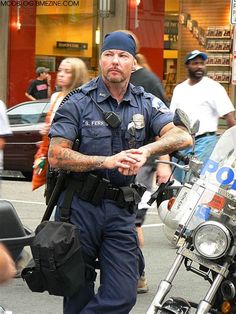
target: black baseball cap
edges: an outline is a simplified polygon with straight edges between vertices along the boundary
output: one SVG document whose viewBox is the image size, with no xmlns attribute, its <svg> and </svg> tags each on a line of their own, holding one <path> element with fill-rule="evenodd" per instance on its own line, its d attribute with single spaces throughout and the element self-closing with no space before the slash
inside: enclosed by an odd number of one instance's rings
<svg viewBox="0 0 236 314">
<path fill-rule="evenodd" d="M 198 50 L 194 50 L 190 52 L 186 55 L 185 60 L 185 64 L 186 64 L 190 61 L 196 58 L 197 57 L 201 57 L 204 61 L 207 60 L 208 57 L 207 54 Z"/>
</svg>

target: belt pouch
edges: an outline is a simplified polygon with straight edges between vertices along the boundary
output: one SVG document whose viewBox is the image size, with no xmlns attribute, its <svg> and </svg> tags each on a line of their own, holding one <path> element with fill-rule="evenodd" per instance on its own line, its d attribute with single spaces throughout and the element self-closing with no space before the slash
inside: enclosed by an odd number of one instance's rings
<svg viewBox="0 0 236 314">
<path fill-rule="evenodd" d="M 94 191 L 91 201 L 92 204 L 96 206 L 100 203 L 104 195 L 105 191 L 108 186 L 109 182 L 110 184 L 109 180 L 102 178 L 99 183 L 97 187 L 96 186 L 96 191 Z"/>
<path fill-rule="evenodd" d="M 138 204 L 141 200 L 141 198 L 137 191 L 133 188 L 129 187 L 120 187 L 121 192 L 122 190 L 123 198 L 123 203 L 124 201 L 123 205 L 122 202 L 120 199 L 121 202 L 117 202 L 120 207 L 127 207 L 129 212 L 132 214 L 133 213 L 137 211 L 137 208 Z M 125 203 L 127 205 L 125 206 L 124 205 Z"/>
<path fill-rule="evenodd" d="M 98 176 L 92 174 L 88 174 L 88 175 L 85 180 L 81 191 L 78 194 L 81 199 L 86 201 L 91 202 L 91 198 L 92 199 L 94 194 L 96 190 L 100 180 L 99 180 Z"/>
<path fill-rule="evenodd" d="M 131 187 L 125 186 L 124 187 L 120 187 L 121 194 L 120 192 L 117 201 L 117 205 L 122 208 L 127 207 L 133 202 L 134 198 L 133 189 Z"/>
</svg>

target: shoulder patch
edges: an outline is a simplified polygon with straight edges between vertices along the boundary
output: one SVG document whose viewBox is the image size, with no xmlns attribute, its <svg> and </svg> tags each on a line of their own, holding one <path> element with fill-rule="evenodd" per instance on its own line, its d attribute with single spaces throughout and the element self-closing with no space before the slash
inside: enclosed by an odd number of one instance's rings
<svg viewBox="0 0 236 314">
<path fill-rule="evenodd" d="M 156 109 L 158 111 L 160 111 L 164 113 L 166 112 L 170 112 L 170 111 L 166 105 L 157 97 L 154 97 L 152 100 L 152 107 Z"/>
</svg>

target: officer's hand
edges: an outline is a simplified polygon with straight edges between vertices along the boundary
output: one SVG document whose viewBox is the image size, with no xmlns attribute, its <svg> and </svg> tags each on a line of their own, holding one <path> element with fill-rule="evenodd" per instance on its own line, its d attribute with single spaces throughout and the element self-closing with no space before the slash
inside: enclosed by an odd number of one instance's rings
<svg viewBox="0 0 236 314">
<path fill-rule="evenodd" d="M 165 164 L 160 164 L 162 163 L 158 164 L 156 172 L 156 181 L 158 184 L 165 183 L 169 180 L 172 174 L 172 170 L 170 166 L 171 165 Z"/>
<path fill-rule="evenodd" d="M 137 159 L 135 163 L 129 163 L 129 161 L 124 161 L 123 160 L 122 165 L 129 165 L 129 168 L 119 167 L 118 170 L 122 174 L 127 176 L 128 175 L 133 176 L 131 175 L 136 175 L 141 167 L 145 164 L 146 161 L 148 156 L 150 155 L 148 151 L 146 150 L 136 149 L 132 149 L 126 151 L 127 156 Z"/>
<path fill-rule="evenodd" d="M 130 169 L 131 165 L 135 164 L 140 161 L 140 154 L 134 154 L 128 151 L 123 151 L 115 155 L 107 157 L 105 160 L 104 164 L 106 168 L 111 169 L 117 168 L 120 169 L 126 170 L 128 171 Z"/>
</svg>

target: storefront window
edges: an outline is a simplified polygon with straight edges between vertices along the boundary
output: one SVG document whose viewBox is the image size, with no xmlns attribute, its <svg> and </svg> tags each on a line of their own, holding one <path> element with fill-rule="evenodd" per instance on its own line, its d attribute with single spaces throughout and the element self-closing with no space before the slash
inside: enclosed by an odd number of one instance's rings
<svg viewBox="0 0 236 314">
<path fill-rule="evenodd" d="M 36 12 L 36 31 L 35 54 L 35 66 L 44 66 L 49 68 L 52 72 L 56 71 L 62 59 L 66 57 L 78 57 L 84 60 L 89 68 L 91 77 L 97 76 L 97 48 L 95 42 L 95 35 L 97 24 L 97 4 L 92 0 L 85 0 L 83 1 L 77 1 L 77 5 L 71 6 L 53 6 L 48 8 L 44 6 L 38 6 Z"/>
<path fill-rule="evenodd" d="M 163 50 L 164 65 L 163 84 L 167 98 L 170 102 L 173 90 L 176 85 L 177 57 L 178 59 L 178 31 L 179 9 L 179 5 L 178 1 L 167 0 L 165 3 L 165 8 L 164 31 L 164 52 Z"/>
</svg>

